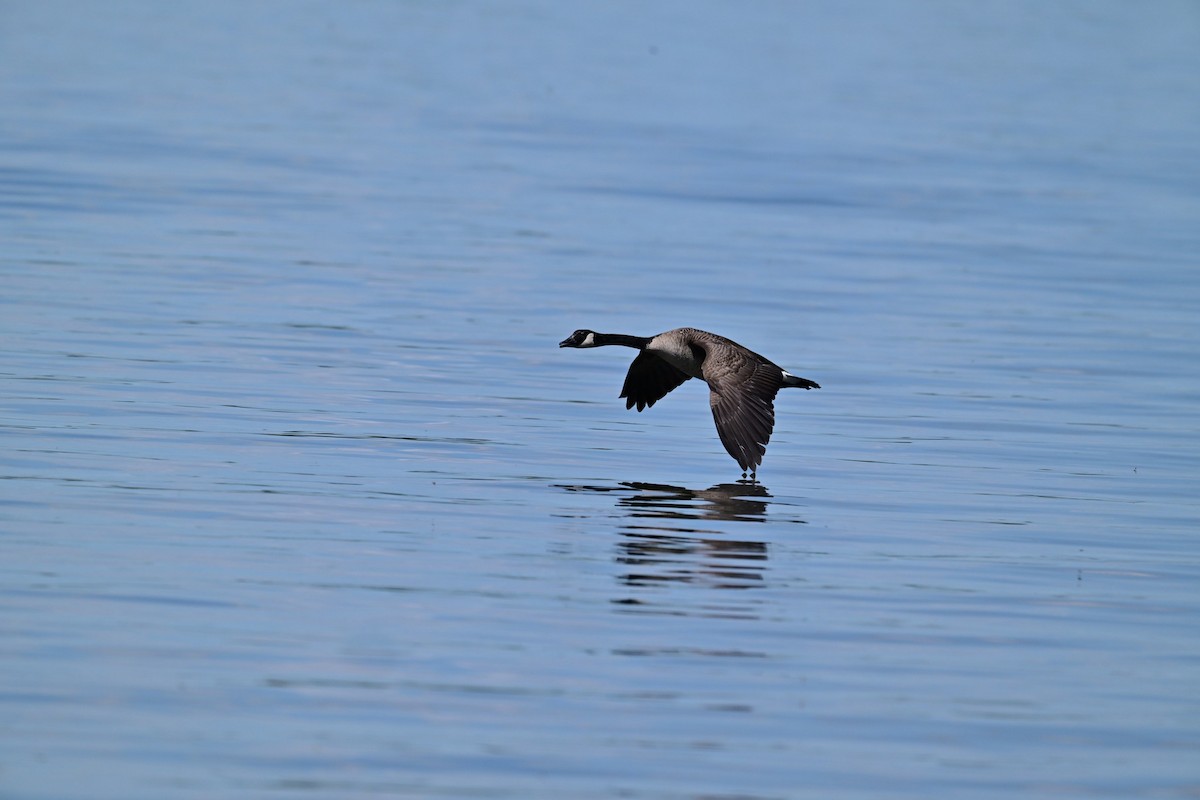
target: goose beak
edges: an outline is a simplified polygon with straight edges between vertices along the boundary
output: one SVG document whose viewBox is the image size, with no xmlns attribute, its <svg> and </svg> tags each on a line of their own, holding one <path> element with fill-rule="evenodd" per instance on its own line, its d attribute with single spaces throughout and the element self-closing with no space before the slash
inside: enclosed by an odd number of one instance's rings
<svg viewBox="0 0 1200 800">
<path fill-rule="evenodd" d="M 571 345 L 571 340 L 572 339 L 568 338 L 559 343 L 559 348 L 567 347 Z"/>
</svg>

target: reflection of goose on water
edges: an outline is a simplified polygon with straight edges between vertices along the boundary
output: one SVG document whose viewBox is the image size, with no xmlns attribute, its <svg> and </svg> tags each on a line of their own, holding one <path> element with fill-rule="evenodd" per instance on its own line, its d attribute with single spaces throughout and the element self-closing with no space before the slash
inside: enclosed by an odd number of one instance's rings
<svg viewBox="0 0 1200 800">
<path fill-rule="evenodd" d="M 620 499 L 619 505 L 633 510 L 632 516 L 663 517 L 682 519 L 733 520 L 761 522 L 765 521 L 767 503 L 757 498 L 770 498 L 767 490 L 759 484 L 719 484 L 705 490 L 694 490 L 673 486 L 633 482 L 626 485 L 642 493 Z"/>
<path fill-rule="evenodd" d="M 676 486 L 639 482 L 623 482 L 614 486 L 564 485 L 559 487 L 570 491 L 605 493 L 612 492 L 627 493 L 632 489 L 638 493 L 620 497 L 618 506 L 632 510 L 630 516 L 701 520 L 718 520 L 764 522 L 770 495 L 762 484 L 745 482 L 718 484 L 706 489 L 690 489 Z"/>
<path fill-rule="evenodd" d="M 621 394 L 626 400 L 627 409 L 636 407 L 639 412 L 655 403 L 690 378 L 698 378 L 709 384 L 710 405 L 721 442 L 734 460 L 753 477 L 762 460 L 774 426 L 774 399 L 781 388 L 821 388 L 816 382 L 792 375 L 764 357 L 724 337 L 685 326 L 650 337 L 598 333 L 587 329 L 578 330 L 560 343 L 560 347 L 589 348 L 610 345 L 631 347 L 640 351 L 629 368 Z"/>
<path fill-rule="evenodd" d="M 761 585 L 768 552 L 765 542 L 704 537 L 669 535 L 648 530 L 631 529 L 622 533 L 617 561 L 627 570 L 619 577 L 622 583 L 629 586 L 661 585 L 671 583 L 701 583 L 724 589 L 743 589 Z"/>
<path fill-rule="evenodd" d="M 765 522 L 768 504 L 775 501 L 763 485 L 742 481 L 698 489 L 642 482 L 624 482 L 613 485 L 564 484 L 556 487 L 570 492 L 616 494 L 616 505 L 627 518 L 619 525 L 616 562 L 622 567 L 618 580 L 625 587 L 662 587 L 674 585 L 698 585 L 719 589 L 746 589 L 763 586 L 769 544 L 744 535 L 752 531 L 766 533 L 764 527 L 744 528 L 742 522 Z M 755 608 L 720 603 L 686 608 L 665 606 L 663 596 L 638 594 L 613 601 L 628 610 L 640 613 L 697 613 L 723 617 L 756 615 Z M 781 522 L 803 523 L 798 519 L 785 519 Z"/>
</svg>

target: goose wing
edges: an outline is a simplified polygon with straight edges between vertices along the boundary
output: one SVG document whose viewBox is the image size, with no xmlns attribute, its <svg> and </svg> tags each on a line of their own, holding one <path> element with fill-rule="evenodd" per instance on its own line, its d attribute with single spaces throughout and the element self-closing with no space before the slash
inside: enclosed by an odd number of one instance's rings
<svg viewBox="0 0 1200 800">
<path fill-rule="evenodd" d="M 630 409 L 636 404 L 638 412 L 647 407 L 651 407 L 659 400 L 691 377 L 649 351 L 640 351 L 629 368 L 620 396 L 626 399 L 626 408 Z"/>
<path fill-rule="evenodd" d="M 761 462 L 774 427 L 774 414 L 773 401 L 782 385 L 782 371 L 774 364 L 753 358 L 731 354 L 721 362 L 721 368 L 708 381 L 710 388 L 710 404 L 719 437 L 726 450 L 743 469 L 753 471 Z"/>
</svg>

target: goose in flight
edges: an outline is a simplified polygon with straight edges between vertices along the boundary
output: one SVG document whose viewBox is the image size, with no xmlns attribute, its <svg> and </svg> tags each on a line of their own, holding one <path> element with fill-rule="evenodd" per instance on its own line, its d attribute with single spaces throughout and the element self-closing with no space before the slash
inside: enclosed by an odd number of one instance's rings
<svg viewBox="0 0 1200 800">
<path fill-rule="evenodd" d="M 774 399 L 780 388 L 793 387 L 808 389 L 821 388 L 816 382 L 792 375 L 764 357 L 727 338 L 685 326 L 650 337 L 599 333 L 585 329 L 577 330 L 560 343 L 558 347 L 587 348 L 614 345 L 630 347 L 639 351 L 629 368 L 620 397 L 625 398 L 627 410 L 636 406 L 639 412 L 655 403 L 690 378 L 699 378 L 709 385 L 711 408 L 720 440 L 731 457 L 754 479 L 774 427 Z"/>
</svg>

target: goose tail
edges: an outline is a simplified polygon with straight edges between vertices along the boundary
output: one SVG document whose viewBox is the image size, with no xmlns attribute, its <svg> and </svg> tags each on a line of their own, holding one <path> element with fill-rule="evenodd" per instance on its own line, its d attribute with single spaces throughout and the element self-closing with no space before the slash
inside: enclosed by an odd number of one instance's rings
<svg viewBox="0 0 1200 800">
<path fill-rule="evenodd" d="M 783 370 L 783 378 L 782 387 L 792 387 L 808 389 L 821 388 L 819 384 L 814 381 L 808 379 L 795 376 Z"/>
</svg>

